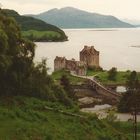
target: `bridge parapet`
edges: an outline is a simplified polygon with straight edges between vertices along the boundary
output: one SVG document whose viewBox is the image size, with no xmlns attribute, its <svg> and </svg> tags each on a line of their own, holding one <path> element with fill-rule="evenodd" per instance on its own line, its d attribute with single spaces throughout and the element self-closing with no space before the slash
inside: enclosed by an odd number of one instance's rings
<svg viewBox="0 0 140 140">
<path fill-rule="evenodd" d="M 106 87 L 97 82 L 97 81 L 89 79 L 89 81 L 88 81 L 90 85 L 94 90 L 95 88 L 97 92 L 102 95 L 116 101 L 117 102 L 118 102 L 121 96 L 122 95 L 118 93 L 106 88 Z"/>
<path fill-rule="evenodd" d="M 95 76 L 90 77 L 86 76 L 79 76 L 71 73 L 72 75 L 78 77 L 83 78 L 88 80 L 88 83 L 93 89 L 97 91 L 97 93 L 98 93 L 109 100 L 112 100 L 114 104 L 115 103 L 118 103 L 121 97 L 121 94 L 113 91 L 109 89 L 108 89 L 98 81 L 93 77 Z"/>
</svg>

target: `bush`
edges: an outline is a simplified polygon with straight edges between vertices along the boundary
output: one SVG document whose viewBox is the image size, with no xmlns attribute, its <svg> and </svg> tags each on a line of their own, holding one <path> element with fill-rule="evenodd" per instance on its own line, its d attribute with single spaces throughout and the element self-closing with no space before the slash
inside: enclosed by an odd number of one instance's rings
<svg viewBox="0 0 140 140">
<path fill-rule="evenodd" d="M 103 71 L 103 68 L 101 67 L 90 66 L 89 65 L 88 70 L 95 71 Z"/>
<path fill-rule="evenodd" d="M 108 79 L 114 81 L 116 80 L 117 72 L 117 68 L 114 67 L 112 68 L 108 71 Z"/>
</svg>

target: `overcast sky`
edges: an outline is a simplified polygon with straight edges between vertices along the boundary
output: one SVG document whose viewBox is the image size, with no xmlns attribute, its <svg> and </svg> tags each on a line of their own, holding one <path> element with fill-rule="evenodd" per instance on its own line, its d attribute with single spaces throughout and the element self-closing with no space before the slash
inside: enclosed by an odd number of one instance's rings
<svg viewBox="0 0 140 140">
<path fill-rule="evenodd" d="M 1 5 L 2 3 L 3 8 L 13 9 L 17 11 L 21 14 L 35 14 L 43 12 L 53 8 L 59 8 L 71 6 L 77 8 L 88 11 L 93 12 L 109 15 L 113 15 L 118 17 L 121 18 L 135 19 L 140 20 L 140 0 L 0 0 Z"/>
</svg>

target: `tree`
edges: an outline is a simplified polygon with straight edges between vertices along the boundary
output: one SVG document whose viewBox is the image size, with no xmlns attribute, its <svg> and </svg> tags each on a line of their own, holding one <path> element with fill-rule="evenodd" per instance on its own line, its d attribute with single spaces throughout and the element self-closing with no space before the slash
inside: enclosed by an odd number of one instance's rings
<svg viewBox="0 0 140 140">
<path fill-rule="evenodd" d="M 127 90 L 131 91 L 134 90 L 138 90 L 139 88 L 139 83 L 138 76 L 136 71 L 132 71 L 130 74 L 130 76 L 129 76 L 126 84 L 127 88 Z"/>
<path fill-rule="evenodd" d="M 23 83 L 28 76 L 29 76 L 31 72 L 31 68 L 33 64 L 34 52 L 35 44 L 29 41 L 22 38 L 19 26 L 17 24 L 13 18 L 7 17 L 3 10 L 0 10 L 0 88 L 1 94 L 17 94 L 22 91 L 21 90 Z"/>
<path fill-rule="evenodd" d="M 108 79 L 114 81 L 116 80 L 117 72 L 117 68 L 114 67 L 112 68 L 108 71 Z"/>
<path fill-rule="evenodd" d="M 134 72 L 131 72 L 129 78 L 128 76 L 128 81 L 126 83 L 127 92 L 125 93 L 121 99 L 121 100 L 119 104 L 118 108 L 120 112 L 131 112 L 132 110 L 132 109 L 136 108 L 140 109 L 140 84 L 138 78 L 137 72 L 136 71 L 132 71 Z M 140 111 L 139 109 L 138 111 Z"/>
<path fill-rule="evenodd" d="M 39 64 L 35 64 L 33 61 L 35 53 L 35 44 L 28 40 L 27 40 L 21 36 L 20 28 L 19 27 L 13 18 L 7 17 L 3 10 L 0 10 L 0 95 L 19 95 L 30 96 L 39 98 L 51 101 L 58 101 L 66 105 L 70 106 L 72 102 L 71 101 L 64 90 L 68 90 L 71 89 L 69 87 L 69 83 L 65 78 L 62 80 L 64 85 L 64 89 L 61 87 L 62 86 L 55 85 L 55 84 L 52 78 L 48 75 L 47 71 L 46 60 L 42 60 Z"/>
<path fill-rule="evenodd" d="M 70 83 L 68 76 L 67 78 L 67 75 L 62 75 L 61 80 L 60 78 L 60 83 L 63 87 L 64 89 L 67 93 L 70 98 L 74 98 L 74 94 L 73 96 Z"/>
</svg>

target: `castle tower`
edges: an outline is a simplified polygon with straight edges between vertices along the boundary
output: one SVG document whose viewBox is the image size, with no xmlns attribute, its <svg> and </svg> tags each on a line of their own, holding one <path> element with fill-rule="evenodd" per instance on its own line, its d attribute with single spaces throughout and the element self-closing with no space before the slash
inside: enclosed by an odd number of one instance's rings
<svg viewBox="0 0 140 140">
<path fill-rule="evenodd" d="M 80 61 L 82 61 L 86 63 L 87 67 L 99 67 L 99 51 L 98 51 L 93 47 L 95 46 L 88 47 L 90 46 L 84 46 L 84 48 L 80 53 Z"/>
</svg>

